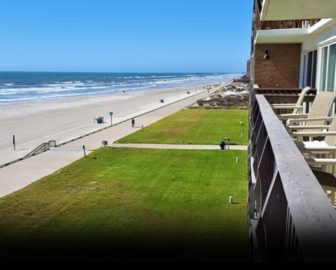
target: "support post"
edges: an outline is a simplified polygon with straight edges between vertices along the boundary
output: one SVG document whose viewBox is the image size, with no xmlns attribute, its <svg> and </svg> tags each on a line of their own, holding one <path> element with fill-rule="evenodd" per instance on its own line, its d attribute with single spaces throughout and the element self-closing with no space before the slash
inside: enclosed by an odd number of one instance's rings
<svg viewBox="0 0 336 270">
<path fill-rule="evenodd" d="M 14 152 L 16 149 L 16 139 L 14 134 L 13 136 L 13 142 Z"/>
<path fill-rule="evenodd" d="M 84 144 L 82 148 L 83 148 L 83 152 L 85 159 L 87 157 L 86 152 L 86 148 Z"/>
<path fill-rule="evenodd" d="M 110 114 L 111 122 L 111 126 L 113 126 L 113 121 L 112 116 L 113 118 L 113 112 L 108 113 Z"/>
</svg>

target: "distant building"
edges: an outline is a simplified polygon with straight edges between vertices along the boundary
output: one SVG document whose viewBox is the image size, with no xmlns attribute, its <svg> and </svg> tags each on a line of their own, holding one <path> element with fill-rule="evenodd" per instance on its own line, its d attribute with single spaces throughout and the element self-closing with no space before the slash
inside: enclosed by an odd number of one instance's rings
<svg viewBox="0 0 336 270">
<path fill-rule="evenodd" d="M 329 125 L 335 116 L 336 108 L 335 100 L 330 101 L 329 115 L 320 115 L 319 124 L 297 120 L 289 123 L 286 115 L 300 108 L 302 115 L 291 116 L 295 118 L 306 118 L 317 95 L 323 92 L 336 92 L 336 0 L 255 0 L 253 22 L 251 49 L 251 60 L 249 72 L 251 79 L 250 140 L 249 155 L 249 222 L 251 251 L 255 260 L 306 261 L 322 261 L 329 260 L 336 261 L 336 209 L 336 145 L 323 146 L 327 136 L 321 133 L 329 130 Z M 297 103 L 303 87 L 309 86 L 313 89 L 305 95 L 301 105 Z M 308 145 L 310 140 L 311 148 L 300 148 L 299 145 Z M 291 127 L 299 122 L 300 126 Z"/>
<path fill-rule="evenodd" d="M 250 69 L 251 71 L 250 65 L 251 67 L 251 61 L 249 60 L 247 61 L 246 74 L 249 75 L 250 75 Z"/>
</svg>

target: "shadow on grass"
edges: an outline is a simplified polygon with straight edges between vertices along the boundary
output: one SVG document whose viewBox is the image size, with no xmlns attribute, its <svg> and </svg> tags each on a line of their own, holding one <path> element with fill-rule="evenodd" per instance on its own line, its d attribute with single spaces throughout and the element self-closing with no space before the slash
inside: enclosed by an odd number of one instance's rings
<svg viewBox="0 0 336 270">
<path fill-rule="evenodd" d="M 156 239 L 147 234 L 143 236 L 139 235 L 131 238 L 121 239 L 116 236 L 108 235 L 105 239 L 101 236 L 97 237 L 92 235 L 89 238 L 86 234 L 87 239 L 78 239 L 79 236 L 57 236 L 52 240 L 31 240 L 24 243 L 0 243 L 0 258 L 2 262 L 108 262 L 126 263 L 131 262 L 177 262 L 196 263 L 203 262 L 207 263 L 217 262 L 221 263 L 240 262 L 244 263 L 249 261 L 248 249 L 245 242 L 239 242 L 211 239 L 204 238 L 200 240 L 195 240 L 198 236 L 189 235 L 189 237 L 178 235 L 164 239 Z"/>
</svg>

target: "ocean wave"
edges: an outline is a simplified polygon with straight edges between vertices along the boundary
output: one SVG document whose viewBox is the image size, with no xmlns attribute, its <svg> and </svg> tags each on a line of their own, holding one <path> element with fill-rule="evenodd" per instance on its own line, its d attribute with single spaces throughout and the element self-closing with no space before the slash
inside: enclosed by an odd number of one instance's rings
<svg viewBox="0 0 336 270">
<path fill-rule="evenodd" d="M 180 87 L 186 87 L 195 85 L 215 83 L 224 83 L 240 76 L 242 74 L 219 74 L 150 74 L 146 75 L 138 74 L 134 74 L 122 76 L 102 76 L 82 78 L 76 77 L 65 80 L 61 78 L 57 79 L 57 74 L 54 80 L 36 80 L 34 84 L 32 79 L 28 78 L 27 81 L 18 77 L 16 81 L 6 81 L 2 83 L 0 78 L 0 102 L 11 102 L 52 99 L 57 98 L 105 94 L 120 91 L 136 91 L 162 89 Z"/>
</svg>

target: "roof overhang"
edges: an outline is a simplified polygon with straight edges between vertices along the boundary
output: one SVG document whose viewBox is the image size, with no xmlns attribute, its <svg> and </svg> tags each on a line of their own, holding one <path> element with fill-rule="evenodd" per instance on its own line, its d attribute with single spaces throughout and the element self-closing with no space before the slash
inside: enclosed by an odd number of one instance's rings
<svg viewBox="0 0 336 270">
<path fill-rule="evenodd" d="M 335 24 L 336 21 L 332 19 L 323 19 L 314 25 L 308 28 L 300 28 L 284 29 L 262 30 L 257 31 L 257 34 L 255 40 L 255 44 L 277 44 L 302 43 L 308 38 L 312 35 L 320 32 L 332 25 Z"/>
<path fill-rule="evenodd" d="M 336 0 L 264 0 L 261 15 L 261 20 L 264 21 L 290 20 L 318 19 L 323 18 L 336 18 Z"/>
<path fill-rule="evenodd" d="M 257 33 L 255 42 L 257 43 L 255 44 L 273 44 L 292 43 L 302 43 L 306 39 L 309 34 L 308 33 L 308 29 L 281 29 L 279 30 L 259 30 Z"/>
</svg>

